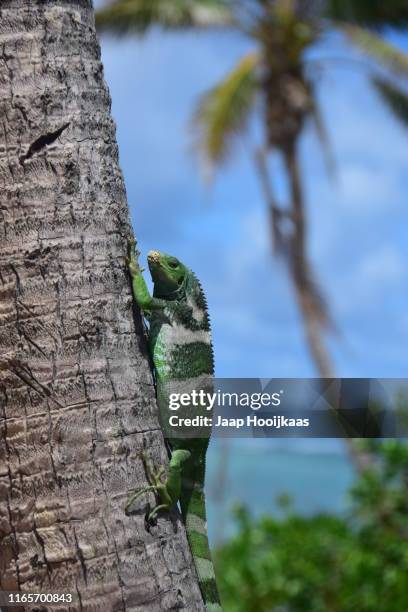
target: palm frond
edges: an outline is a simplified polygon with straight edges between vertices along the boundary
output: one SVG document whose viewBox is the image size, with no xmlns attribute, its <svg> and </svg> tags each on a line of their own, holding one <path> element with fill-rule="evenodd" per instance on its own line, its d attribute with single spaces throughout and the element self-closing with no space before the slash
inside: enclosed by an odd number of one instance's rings
<svg viewBox="0 0 408 612">
<path fill-rule="evenodd" d="M 408 127 L 408 93 L 391 83 L 391 82 L 380 77 L 377 77 L 372 80 L 373 84 L 383 100 L 393 113 L 401 122 L 406 127 Z"/>
<path fill-rule="evenodd" d="M 402 29 L 406 27 L 408 23 L 408 5 L 407 0 L 328 0 L 326 6 L 325 14 L 330 18 L 338 21 L 357 24 L 372 28 L 381 28 L 389 26 Z"/>
<path fill-rule="evenodd" d="M 365 29 L 355 26 L 349 25 L 345 25 L 340 28 L 343 33 L 348 37 L 351 42 L 369 56 L 375 59 L 388 68 L 396 72 L 408 74 L 408 55 L 378 35 Z"/>
<path fill-rule="evenodd" d="M 180 29 L 193 27 L 206 28 L 231 26 L 233 22 L 233 17 L 230 0 L 114 0 L 105 7 L 96 12 L 96 26 L 99 31 L 109 31 L 116 34 L 135 33 L 141 35 L 145 33 L 153 26 L 157 25 L 165 29 Z"/>
<path fill-rule="evenodd" d="M 217 85 L 201 98 L 194 117 L 194 122 L 197 133 L 197 145 L 205 161 L 211 166 L 223 163 L 231 151 L 235 137 L 245 129 L 254 102 L 257 85 L 256 75 L 259 58 L 257 53 L 250 53 L 242 58 L 237 65 L 222 82 Z"/>
</svg>

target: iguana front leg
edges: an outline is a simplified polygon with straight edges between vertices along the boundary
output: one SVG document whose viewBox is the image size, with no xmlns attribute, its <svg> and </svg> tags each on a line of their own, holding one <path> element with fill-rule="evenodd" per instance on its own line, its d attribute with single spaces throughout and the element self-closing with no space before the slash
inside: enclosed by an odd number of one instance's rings
<svg viewBox="0 0 408 612">
<path fill-rule="evenodd" d="M 149 486 L 144 487 L 136 490 L 134 494 L 130 497 L 125 507 L 127 513 L 132 504 L 141 496 L 149 491 L 153 491 L 157 494 L 160 503 L 149 513 L 147 521 L 150 522 L 160 510 L 171 510 L 177 503 L 179 499 L 181 490 L 181 475 L 183 463 L 191 457 L 191 452 L 184 450 L 176 450 L 172 455 L 170 462 L 168 476 L 164 483 L 161 482 L 161 478 L 164 472 L 164 467 L 162 467 L 155 473 L 151 468 L 147 456 L 143 455 Z"/>
<path fill-rule="evenodd" d="M 143 271 L 139 264 L 138 259 L 140 252 L 136 250 L 136 243 L 135 239 L 129 239 L 129 254 L 126 260 L 127 266 L 132 279 L 132 288 L 135 301 L 144 313 L 148 315 L 151 310 L 163 308 L 165 306 L 164 301 L 153 297 L 150 294 L 142 273 Z"/>
</svg>

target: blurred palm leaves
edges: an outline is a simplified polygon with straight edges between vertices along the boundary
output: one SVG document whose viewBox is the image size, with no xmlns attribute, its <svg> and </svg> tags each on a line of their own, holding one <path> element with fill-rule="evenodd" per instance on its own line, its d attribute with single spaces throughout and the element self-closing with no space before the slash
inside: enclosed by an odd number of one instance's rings
<svg viewBox="0 0 408 612">
<path fill-rule="evenodd" d="M 196 27 L 223 27 L 232 25 L 230 12 L 228 8 L 228 3 L 220 0 L 118 0 L 107 6 L 96 14 L 96 23 L 98 28 L 121 34 L 132 32 L 143 34 L 152 26 L 158 25 L 165 29 Z"/>
<path fill-rule="evenodd" d="M 376 60 L 387 68 L 403 75 L 408 73 L 408 56 L 404 53 L 372 31 L 367 30 L 351 25 L 342 25 L 341 29 L 353 44 L 360 48 L 364 52 L 372 59 Z"/>
<path fill-rule="evenodd" d="M 236 136 L 242 133 L 247 127 L 250 114 L 254 104 L 256 91 L 258 86 L 257 79 L 257 70 L 259 63 L 259 57 L 257 53 L 252 53 L 243 57 L 226 78 L 203 97 L 198 106 L 195 116 L 195 122 L 199 130 L 198 139 L 199 148 L 203 153 L 205 158 L 215 164 L 222 164 L 233 152 Z"/>
<path fill-rule="evenodd" d="M 387 81 L 378 77 L 373 82 L 385 102 L 391 109 L 396 117 L 404 124 L 408 127 L 408 95 L 398 87 Z"/>
<path fill-rule="evenodd" d="M 315 275 L 307 253 L 308 231 L 305 208 L 303 183 L 298 160 L 298 144 L 305 125 L 313 120 L 330 167 L 333 166 L 330 144 L 316 93 L 316 82 L 310 74 L 309 50 L 331 31 L 338 30 L 368 58 L 366 68 L 375 87 L 395 116 L 406 123 L 408 116 L 408 98 L 400 78 L 408 76 L 408 56 L 381 36 L 383 28 L 404 28 L 408 23 L 408 0 L 248 0 L 115 0 L 96 14 L 99 29 L 118 33 L 131 32 L 143 34 L 155 25 L 167 29 L 196 27 L 203 28 L 230 28 L 238 31 L 253 42 L 254 51 L 243 57 L 224 79 L 203 95 L 194 113 L 198 148 L 207 170 L 221 167 L 234 153 L 237 137 L 246 132 L 253 114 L 260 116 L 264 135 L 255 158 L 270 216 L 271 237 L 279 254 L 284 257 L 303 318 L 309 346 L 320 376 L 333 377 L 333 371 L 322 334 L 330 325 L 330 314 L 315 279 Z M 277 203 L 268 166 L 268 158 L 271 152 L 279 153 L 284 163 L 289 186 L 287 201 Z"/>
<path fill-rule="evenodd" d="M 406 0 L 328 0 L 328 2 L 323 4 L 325 14 L 329 19 L 359 24 L 371 28 L 381 28 L 389 26 L 396 28 L 405 28 L 408 24 L 408 5 Z"/>
</svg>

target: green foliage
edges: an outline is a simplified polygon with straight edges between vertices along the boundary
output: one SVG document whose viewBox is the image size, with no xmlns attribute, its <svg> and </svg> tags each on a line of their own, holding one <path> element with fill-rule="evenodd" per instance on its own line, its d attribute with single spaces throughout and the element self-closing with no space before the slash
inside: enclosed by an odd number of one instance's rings
<svg viewBox="0 0 408 612">
<path fill-rule="evenodd" d="M 374 440 L 365 442 L 365 448 L 370 454 L 372 458 L 372 465 L 362 476 L 352 490 L 352 494 L 355 505 L 355 512 L 365 529 L 381 527 L 403 536 L 408 536 L 408 445 L 396 440 L 389 440 L 382 442 Z"/>
<path fill-rule="evenodd" d="M 109 31 L 121 34 L 134 31 L 139 34 L 143 34 L 154 25 L 159 25 L 165 29 L 175 29 L 193 27 L 223 27 L 231 24 L 232 18 L 228 4 L 225 0 L 183 0 L 115 0 L 96 13 L 96 24 L 98 29 L 102 31 Z"/>
<path fill-rule="evenodd" d="M 407 54 L 390 43 L 386 41 L 381 37 L 374 33 L 356 26 L 347 25 L 342 27 L 342 31 L 346 34 L 350 41 L 370 57 L 376 60 L 386 67 L 393 71 L 404 75 L 408 75 L 408 58 Z"/>
<path fill-rule="evenodd" d="M 216 556 L 216 569 L 225 612 L 243 612 L 249 610 L 264 612 L 351 612 L 405 612 L 408 608 L 408 444 L 393 440 L 383 442 L 373 441 L 364 444 L 364 451 L 371 455 L 372 465 L 358 480 L 351 492 L 353 507 L 349 516 L 338 517 L 321 514 L 310 518 L 301 517 L 289 512 L 281 520 L 266 516 L 254 522 L 246 509 L 240 507 L 235 510 L 238 532 L 233 538 L 219 549 Z"/>
<path fill-rule="evenodd" d="M 408 94 L 388 81 L 379 77 L 373 79 L 373 83 L 383 100 L 391 109 L 395 117 L 399 119 L 405 126 L 408 126 Z"/>
<path fill-rule="evenodd" d="M 348 22 L 361 24 L 370 27 L 379 27 L 390 26 L 400 28 L 405 27 L 408 23 L 408 4 L 407 0 L 329 0 L 327 3 L 327 15 L 332 19 Z"/>
<path fill-rule="evenodd" d="M 256 78 L 256 69 L 259 62 L 258 54 L 252 53 L 242 58 L 238 64 L 227 76 L 223 81 L 202 97 L 196 113 L 195 122 L 197 126 L 198 142 L 198 147 L 210 162 L 219 163 L 224 161 L 234 141 L 234 137 L 245 129 L 254 102 L 257 85 Z"/>
</svg>

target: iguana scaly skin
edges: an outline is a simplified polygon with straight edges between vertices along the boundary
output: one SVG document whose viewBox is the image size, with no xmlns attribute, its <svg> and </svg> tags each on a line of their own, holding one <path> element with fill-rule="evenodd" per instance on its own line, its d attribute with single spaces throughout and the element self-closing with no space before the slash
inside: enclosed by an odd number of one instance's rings
<svg viewBox="0 0 408 612">
<path fill-rule="evenodd" d="M 138 262 L 138 253 L 135 249 L 135 242 L 131 241 L 128 265 L 132 280 L 134 298 L 149 322 L 148 344 L 154 366 L 158 401 L 162 422 L 166 420 L 163 416 L 169 413 L 169 391 L 178 386 L 182 389 L 202 388 L 207 379 L 213 379 L 214 368 L 210 326 L 204 293 L 196 276 L 176 258 L 157 251 L 150 251 L 147 259 L 154 286 L 153 297 L 149 293 Z M 204 492 L 205 458 L 209 440 L 205 438 L 182 439 L 166 436 L 172 453 L 167 481 L 162 482 L 163 467 L 156 474 L 146 465 L 150 486 L 135 492 L 128 502 L 127 509 L 139 495 L 155 490 L 161 503 L 150 513 L 148 519 L 152 519 L 160 510 L 168 510 L 179 502 L 206 609 L 212 612 L 220 612 L 221 608 L 208 541 Z"/>
</svg>

